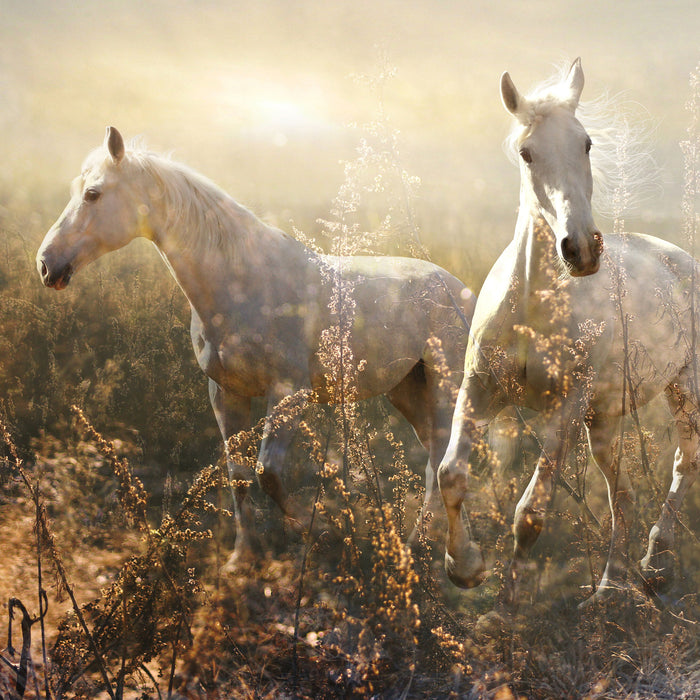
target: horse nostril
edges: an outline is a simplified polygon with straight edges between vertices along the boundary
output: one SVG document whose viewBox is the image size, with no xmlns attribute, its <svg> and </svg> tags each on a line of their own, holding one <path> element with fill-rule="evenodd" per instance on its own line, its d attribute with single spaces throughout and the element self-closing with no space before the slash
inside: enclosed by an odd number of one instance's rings
<svg viewBox="0 0 700 700">
<path fill-rule="evenodd" d="M 41 275 L 42 279 L 46 278 L 48 274 L 48 269 L 45 262 L 43 260 L 41 263 Z"/>
<path fill-rule="evenodd" d="M 566 262 L 573 264 L 578 260 L 579 255 L 575 245 L 572 241 L 570 237 L 564 237 L 561 242 L 561 252 L 562 256 Z"/>
<path fill-rule="evenodd" d="M 603 236 L 599 231 L 595 231 L 593 235 L 594 240 L 593 249 L 595 257 L 599 257 L 603 253 L 604 247 Z"/>
</svg>

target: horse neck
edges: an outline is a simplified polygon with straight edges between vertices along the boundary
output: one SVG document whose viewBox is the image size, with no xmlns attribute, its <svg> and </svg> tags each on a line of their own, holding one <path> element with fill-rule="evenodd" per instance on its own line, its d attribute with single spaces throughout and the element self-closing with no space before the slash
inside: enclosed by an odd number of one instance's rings
<svg viewBox="0 0 700 700">
<path fill-rule="evenodd" d="M 165 192 L 164 196 L 150 201 L 147 229 L 153 242 L 195 311 L 205 323 L 220 313 L 222 307 L 230 303 L 225 297 L 243 296 L 254 305 L 257 296 L 262 296 L 270 280 L 270 273 L 289 265 L 301 244 L 280 231 L 265 224 L 224 192 L 206 185 L 206 207 L 196 202 L 191 206 L 173 204 L 174 197 Z M 190 193 L 194 197 L 202 196 L 202 191 Z"/>
<path fill-rule="evenodd" d="M 560 265 L 556 252 L 553 232 L 546 222 L 540 211 L 529 202 L 526 197 L 521 195 L 521 203 L 514 236 L 515 254 L 515 264 L 514 276 L 520 281 L 523 298 L 523 307 L 527 316 L 537 313 L 540 302 L 539 292 L 552 289 L 559 278 Z"/>
</svg>

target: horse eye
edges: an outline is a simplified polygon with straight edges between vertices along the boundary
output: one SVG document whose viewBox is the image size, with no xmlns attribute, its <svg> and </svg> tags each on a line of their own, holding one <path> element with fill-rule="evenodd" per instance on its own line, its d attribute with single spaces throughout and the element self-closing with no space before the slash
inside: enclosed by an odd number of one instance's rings
<svg viewBox="0 0 700 700">
<path fill-rule="evenodd" d="M 585 150 L 586 154 L 589 154 L 593 144 L 590 138 L 588 138 L 586 142 Z"/>
<path fill-rule="evenodd" d="M 520 155 L 524 162 L 529 164 L 532 163 L 533 159 L 530 150 L 526 148 L 522 148 L 519 152 Z"/>
<path fill-rule="evenodd" d="M 101 192 L 95 188 L 89 188 L 85 190 L 83 197 L 85 201 L 93 202 L 97 200 L 101 196 Z"/>
</svg>

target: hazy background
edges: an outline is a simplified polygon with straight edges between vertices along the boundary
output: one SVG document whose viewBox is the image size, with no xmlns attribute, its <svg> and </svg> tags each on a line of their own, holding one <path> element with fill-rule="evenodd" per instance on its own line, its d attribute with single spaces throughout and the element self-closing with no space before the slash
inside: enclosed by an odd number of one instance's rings
<svg viewBox="0 0 700 700">
<path fill-rule="evenodd" d="M 494 256 L 512 234 L 517 196 L 518 173 L 503 154 L 501 143 L 510 123 L 497 91 L 500 74 L 507 69 L 523 91 L 550 74 L 555 63 L 581 55 L 587 82 L 584 97 L 592 98 L 606 90 L 642 104 L 656 127 L 654 153 L 662 169 L 663 189 L 627 222 L 630 227 L 662 234 L 677 225 L 683 174 L 679 145 L 688 125 L 688 77 L 700 58 L 700 7 L 696 0 L 655 1 L 512 1 L 489 2 L 437 0 L 259 0 L 255 2 L 160 0 L 149 2 L 65 2 L 0 0 L 0 201 L 6 212 L 22 206 L 36 211 L 32 242 L 57 215 L 66 201 L 69 180 L 76 175 L 87 152 L 101 142 L 106 124 L 116 125 L 126 137 L 142 136 L 153 150 L 166 150 L 214 179 L 240 201 L 289 230 L 292 222 L 306 229 L 326 213 L 343 176 L 342 161 L 353 157 L 359 134 L 349 125 L 368 121 L 378 115 L 378 98 L 358 74 L 377 75 L 385 55 L 398 74 L 386 85 L 386 111 L 401 135 L 401 155 L 406 169 L 423 181 L 417 206 L 422 231 L 436 261 L 455 268 L 453 252 L 458 247 L 468 257 L 474 245 L 492 246 Z M 484 273 L 465 268 L 466 282 L 478 287 Z"/>
</svg>

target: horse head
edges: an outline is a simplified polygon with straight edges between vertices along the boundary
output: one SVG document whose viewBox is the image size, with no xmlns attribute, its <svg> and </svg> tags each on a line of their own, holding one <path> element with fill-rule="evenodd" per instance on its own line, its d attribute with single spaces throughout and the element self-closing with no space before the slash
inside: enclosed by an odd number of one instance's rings
<svg viewBox="0 0 700 700">
<path fill-rule="evenodd" d="M 124 246 L 139 233 L 138 207 L 127 206 L 133 199 L 132 185 L 124 175 L 128 167 L 123 138 L 115 127 L 108 127 L 103 146 L 89 155 L 85 162 L 81 173 L 71 184 L 71 198 L 63 212 L 45 236 L 36 257 L 37 269 L 45 286 L 59 290 L 66 287 L 75 273 L 82 267 L 106 253 Z"/>
<path fill-rule="evenodd" d="M 512 138 L 520 158 L 521 182 L 521 208 L 526 207 L 534 214 L 543 217 L 555 235 L 557 253 L 569 273 L 574 276 L 584 276 L 597 272 L 603 247 L 602 236 L 593 219 L 591 204 L 593 181 L 589 156 L 592 143 L 585 129 L 575 116 L 584 83 L 581 61 L 577 59 L 572 65 L 566 77 L 553 86 L 527 97 L 520 95 L 507 71 L 501 78 L 501 95 L 504 106 L 518 121 Z"/>
</svg>

